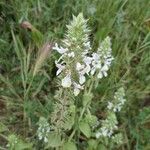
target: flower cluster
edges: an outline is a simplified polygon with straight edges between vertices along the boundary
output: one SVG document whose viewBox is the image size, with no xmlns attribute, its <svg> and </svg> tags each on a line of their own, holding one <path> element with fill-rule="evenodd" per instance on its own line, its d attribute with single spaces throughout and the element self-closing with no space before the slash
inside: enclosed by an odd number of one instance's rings
<svg viewBox="0 0 150 150">
<path fill-rule="evenodd" d="M 112 49 L 111 48 L 111 42 L 110 37 L 106 37 L 102 43 L 100 43 L 97 53 L 93 53 L 92 56 L 93 56 L 92 58 L 93 62 L 92 60 L 92 67 L 91 72 L 92 76 L 94 74 L 97 69 L 98 71 L 97 77 L 99 78 L 106 77 L 107 75 L 107 71 L 108 71 L 110 66 L 113 59 L 112 55 L 111 54 Z"/>
<path fill-rule="evenodd" d="M 109 109 L 108 111 L 108 115 L 106 119 L 104 120 L 102 120 L 102 125 L 98 132 L 96 134 L 96 138 L 99 138 L 101 136 L 106 137 L 110 137 L 112 136 L 112 137 L 116 142 L 117 140 L 119 144 L 119 138 L 121 141 L 121 134 L 115 135 L 117 136 L 113 135 L 114 136 L 111 135 L 114 133 L 114 131 L 118 129 L 117 125 L 118 123 L 117 118 L 115 113 L 118 111 L 120 111 L 123 106 L 125 102 L 126 101 L 124 97 L 125 97 L 125 92 L 123 87 L 119 88 L 115 93 L 114 98 L 114 103 L 108 102 L 108 104 L 107 108 Z"/>
<path fill-rule="evenodd" d="M 123 135 L 121 133 L 117 133 L 119 134 L 114 134 L 116 135 L 112 136 L 112 141 L 117 144 L 121 144 L 123 141 Z"/>
<path fill-rule="evenodd" d="M 91 48 L 91 45 L 89 40 L 89 36 L 88 34 L 90 30 L 88 29 L 86 24 L 87 20 L 84 19 L 82 14 L 79 14 L 77 17 L 73 16 L 73 21 L 69 24 L 71 25 L 67 25 L 68 31 L 62 43 L 63 46 L 58 46 L 57 42 L 53 48 L 55 50 L 61 55 L 59 59 L 55 62 L 56 66 L 58 69 L 56 73 L 56 75 L 62 74 L 61 75 L 61 84 L 64 88 L 68 88 L 72 87 L 74 91 L 74 95 L 77 96 L 80 92 L 80 90 L 84 89 L 84 84 L 86 80 L 86 76 L 91 75 L 95 75 L 96 73 L 98 78 L 106 77 L 113 58 L 111 54 L 111 42 L 109 37 L 106 37 L 102 43 L 100 43 L 99 47 L 97 52 L 92 53 L 90 52 Z"/>
<path fill-rule="evenodd" d="M 42 117 L 41 117 L 38 124 L 39 126 L 37 132 L 37 133 L 39 140 L 42 140 L 43 139 L 46 144 L 48 141 L 48 135 L 50 131 L 50 126 L 46 119 Z"/>
<path fill-rule="evenodd" d="M 108 106 L 106 107 L 110 110 L 114 110 L 112 111 L 116 112 L 118 111 L 119 112 L 123 106 L 126 100 L 124 97 L 125 97 L 125 93 L 124 88 L 121 87 L 121 89 L 120 87 L 116 93 L 115 91 L 114 100 L 113 102 L 108 102 Z"/>
<path fill-rule="evenodd" d="M 104 120 L 102 120 L 102 126 L 98 132 L 96 134 L 96 138 L 99 138 L 100 136 L 107 137 L 111 137 L 112 133 L 113 135 L 114 129 L 115 131 L 118 127 L 117 126 L 118 122 L 115 114 L 110 112 L 109 113 L 106 119 Z"/>
</svg>

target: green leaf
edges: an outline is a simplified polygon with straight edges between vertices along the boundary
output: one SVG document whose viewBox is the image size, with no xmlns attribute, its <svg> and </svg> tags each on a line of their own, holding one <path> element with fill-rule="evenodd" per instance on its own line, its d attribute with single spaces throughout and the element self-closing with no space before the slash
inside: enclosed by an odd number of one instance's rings
<svg viewBox="0 0 150 150">
<path fill-rule="evenodd" d="M 31 150 L 34 148 L 32 148 L 32 144 L 30 143 L 24 143 L 20 141 L 21 142 L 16 145 L 16 150 L 28 150 L 26 149 Z"/>
<path fill-rule="evenodd" d="M 97 149 L 97 145 L 98 145 L 97 141 L 93 139 L 90 139 L 88 142 L 88 147 L 89 145 L 88 149 L 91 150 L 96 150 Z"/>
<path fill-rule="evenodd" d="M 48 136 L 48 143 L 46 147 L 47 148 L 53 147 L 57 147 L 61 145 L 61 135 L 59 133 L 53 132 L 49 134 L 51 135 Z"/>
<path fill-rule="evenodd" d="M 98 146 L 98 150 L 108 150 L 103 144 L 99 144 Z"/>
<path fill-rule="evenodd" d="M 92 126 L 96 124 L 97 120 L 98 120 L 96 116 L 90 114 L 86 114 L 85 119 L 85 121 L 89 123 L 90 126 Z"/>
<path fill-rule="evenodd" d="M 89 124 L 86 122 L 81 121 L 79 124 L 79 128 L 82 133 L 88 138 L 91 136 L 91 130 Z"/>
<path fill-rule="evenodd" d="M 77 150 L 77 148 L 75 144 L 76 143 L 70 142 L 66 142 L 63 146 L 63 150 Z"/>
<path fill-rule="evenodd" d="M 19 137 L 14 134 L 10 134 L 8 137 L 8 144 L 10 148 L 10 149 L 21 150 L 28 150 L 26 149 L 31 150 L 34 149 L 32 147 L 32 143 L 28 143 L 24 142 L 21 138 L 20 140 L 20 137 Z"/>
<path fill-rule="evenodd" d="M 63 127 L 65 130 L 70 130 L 72 127 L 74 123 L 74 118 L 71 116 L 66 116 L 69 118 L 66 118 L 64 122 Z"/>
</svg>

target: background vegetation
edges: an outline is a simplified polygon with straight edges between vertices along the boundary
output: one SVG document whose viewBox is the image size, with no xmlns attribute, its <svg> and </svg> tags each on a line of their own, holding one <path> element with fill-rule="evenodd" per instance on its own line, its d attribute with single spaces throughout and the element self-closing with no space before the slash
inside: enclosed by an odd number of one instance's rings
<svg viewBox="0 0 150 150">
<path fill-rule="evenodd" d="M 72 17 L 72 14 L 76 15 L 82 11 L 86 19 L 89 19 L 89 25 L 92 30 L 91 39 L 93 43 L 93 47 L 97 46 L 100 40 L 104 39 L 108 34 L 112 39 L 113 55 L 115 59 L 111 68 L 108 78 L 101 81 L 95 92 L 95 96 L 93 100 L 93 111 L 97 111 L 97 116 L 102 116 L 102 110 L 104 109 L 101 103 L 112 96 L 116 87 L 119 87 L 123 82 L 126 92 L 127 103 L 119 117 L 121 124 L 120 128 L 125 135 L 124 144 L 117 149 L 128 150 L 149 150 L 150 146 L 149 142 L 150 136 L 150 20 L 150 1 L 148 0 L 63 0 L 30 0 L 26 1 L 14 0 L 0 0 L 0 134 L 0 148 L 6 145 L 5 134 L 13 133 L 17 134 L 23 139 L 27 138 L 34 139 L 34 136 L 36 124 L 40 116 L 48 117 L 53 108 L 53 96 L 56 86 L 54 85 L 56 69 L 54 64 L 54 60 L 58 55 L 50 53 L 42 66 L 38 67 L 37 72 L 33 78 L 32 76 L 38 60 L 39 60 L 40 46 L 47 42 L 59 41 L 64 35 L 66 28 L 66 26 Z M 25 22 L 23 21 L 27 21 L 31 23 L 30 25 Z"/>
</svg>

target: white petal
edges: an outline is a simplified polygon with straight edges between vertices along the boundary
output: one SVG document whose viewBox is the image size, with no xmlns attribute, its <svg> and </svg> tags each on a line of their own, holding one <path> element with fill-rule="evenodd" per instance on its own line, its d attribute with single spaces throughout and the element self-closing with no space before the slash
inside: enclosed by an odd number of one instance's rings
<svg viewBox="0 0 150 150">
<path fill-rule="evenodd" d="M 108 65 L 105 64 L 102 68 L 102 71 L 106 71 L 109 70 Z"/>
<path fill-rule="evenodd" d="M 78 61 L 76 64 L 76 70 L 80 70 L 81 66 L 81 65 Z"/>
<path fill-rule="evenodd" d="M 110 131 L 107 133 L 108 137 L 112 137 L 111 136 L 113 133 L 113 131 Z"/>
<path fill-rule="evenodd" d="M 89 41 L 85 43 L 83 43 L 85 47 L 90 47 L 90 41 Z"/>
<path fill-rule="evenodd" d="M 47 133 L 50 132 L 50 127 L 47 128 Z"/>
<path fill-rule="evenodd" d="M 77 82 L 73 82 L 74 87 L 80 89 L 84 89 L 82 85 L 81 87 L 81 85 L 76 83 Z"/>
<path fill-rule="evenodd" d="M 117 112 L 117 108 L 115 106 L 113 109 L 114 112 Z"/>
<path fill-rule="evenodd" d="M 112 109 L 113 107 L 113 103 L 109 102 L 108 103 L 107 109 L 108 107 L 108 109 Z"/>
<path fill-rule="evenodd" d="M 84 83 L 86 79 L 84 75 L 80 75 L 79 78 L 79 83 L 82 84 Z"/>
<path fill-rule="evenodd" d="M 74 95 L 77 96 L 80 92 L 81 91 L 77 88 L 74 88 Z"/>
<path fill-rule="evenodd" d="M 62 54 L 68 51 L 68 49 L 67 48 L 59 47 L 57 43 L 54 44 L 56 45 L 52 48 L 57 51 L 61 54 Z"/>
<path fill-rule="evenodd" d="M 98 61 L 100 57 L 99 56 L 97 53 L 93 53 L 92 56 L 94 60 Z"/>
<path fill-rule="evenodd" d="M 68 57 L 74 57 L 75 56 L 74 52 L 70 52 L 72 53 L 68 53 Z"/>
<path fill-rule="evenodd" d="M 77 82 L 73 82 L 74 88 L 74 95 L 77 96 L 80 92 L 80 90 L 84 89 L 82 85 L 81 87 L 81 85 L 76 83 Z"/>
<path fill-rule="evenodd" d="M 58 69 L 56 73 L 56 75 L 59 75 L 62 71 L 62 69 Z"/>
<path fill-rule="evenodd" d="M 91 69 L 90 65 L 88 65 L 81 71 L 81 74 L 85 75 L 83 74 L 88 74 L 89 73 Z"/>
<path fill-rule="evenodd" d="M 44 141 L 46 144 L 48 141 L 48 140 L 45 136 Z"/>
<path fill-rule="evenodd" d="M 68 51 L 68 49 L 66 48 L 60 47 L 59 51 L 57 51 L 61 54 L 62 54 Z"/>
<path fill-rule="evenodd" d="M 95 66 L 97 69 L 101 69 L 101 67 L 102 67 L 100 62 L 97 62 L 95 65 Z"/>
<path fill-rule="evenodd" d="M 84 65 L 81 65 L 78 61 L 76 64 L 76 70 L 78 70 L 78 71 L 84 68 Z"/>
<path fill-rule="evenodd" d="M 56 75 L 59 75 L 65 68 L 65 66 L 60 64 L 56 63 L 56 66 L 58 69 L 56 73 Z"/>
<path fill-rule="evenodd" d="M 91 70 L 91 75 L 95 75 L 94 74 L 96 70 L 97 69 L 93 68 Z"/>
<path fill-rule="evenodd" d="M 69 74 L 64 78 L 62 80 L 62 86 L 66 88 L 70 87 L 72 83 L 71 82 L 71 78 Z"/>
<path fill-rule="evenodd" d="M 101 135 L 101 133 L 99 132 L 97 132 L 95 136 L 96 136 L 97 140 Z"/>
<path fill-rule="evenodd" d="M 91 65 L 92 58 L 90 57 L 86 57 L 88 56 L 84 57 L 83 61 L 84 63 L 89 65 L 90 63 Z"/>
<path fill-rule="evenodd" d="M 103 73 L 105 77 L 108 75 L 106 71 L 103 72 Z"/>
<path fill-rule="evenodd" d="M 57 43 L 54 44 L 56 45 L 52 48 L 55 50 L 57 50 L 59 48 Z"/>
<path fill-rule="evenodd" d="M 101 79 L 103 76 L 102 72 L 100 71 L 97 76 L 97 78 Z"/>
<path fill-rule="evenodd" d="M 108 132 L 108 130 L 104 127 L 101 128 L 103 136 L 107 136 Z"/>
</svg>

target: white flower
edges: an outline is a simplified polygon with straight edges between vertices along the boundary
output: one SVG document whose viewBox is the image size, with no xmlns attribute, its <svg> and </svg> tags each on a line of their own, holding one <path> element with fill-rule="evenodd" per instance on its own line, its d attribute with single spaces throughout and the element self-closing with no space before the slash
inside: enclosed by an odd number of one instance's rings
<svg viewBox="0 0 150 150">
<path fill-rule="evenodd" d="M 74 52 L 71 52 L 67 54 L 69 58 L 70 57 L 74 57 L 75 56 Z"/>
<path fill-rule="evenodd" d="M 58 69 L 56 73 L 56 75 L 59 75 L 65 68 L 65 66 L 61 64 L 58 64 L 56 60 L 55 62 L 56 66 Z"/>
<path fill-rule="evenodd" d="M 102 72 L 100 71 L 97 76 L 97 78 L 101 79 L 103 76 Z"/>
<path fill-rule="evenodd" d="M 74 88 L 74 95 L 76 96 L 80 93 L 80 89 L 76 88 Z"/>
<path fill-rule="evenodd" d="M 44 142 L 47 143 L 48 141 L 47 137 L 44 137 Z"/>
<path fill-rule="evenodd" d="M 126 100 L 124 97 L 125 95 L 124 89 L 123 88 L 120 88 L 115 92 L 113 104 L 112 102 L 108 102 L 108 104 L 107 108 L 114 111 L 114 112 L 118 112 L 121 111 L 122 108 Z"/>
<path fill-rule="evenodd" d="M 77 16 L 77 17 L 73 16 L 73 21 L 68 25 L 67 26 L 68 31 L 65 35 L 65 39 L 61 42 L 63 42 L 63 46 L 58 46 L 57 42 L 53 48 L 56 51 L 61 54 L 60 58 L 56 61 L 56 66 L 58 69 L 55 75 L 59 75 L 62 71 L 63 73 L 66 72 L 62 70 L 69 70 L 70 74 L 66 75 L 62 80 L 61 78 L 61 85 L 66 88 L 71 87 L 73 82 L 77 82 L 81 87 L 86 81 L 86 75 L 94 75 L 96 72 L 97 78 L 99 78 L 106 77 L 113 58 L 111 54 L 111 42 L 109 37 L 106 37 L 100 44 L 98 48 L 97 52 L 92 53 L 90 52 L 91 48 L 91 46 L 89 38 L 89 31 L 90 31 L 87 27 L 87 20 L 85 20 L 82 13 Z M 80 87 L 75 86 L 74 91 L 75 95 L 78 95 L 80 91 Z M 75 76 L 78 75 L 78 77 Z"/>
<path fill-rule="evenodd" d="M 79 79 L 79 83 L 82 84 L 86 81 L 86 79 L 84 75 L 80 74 Z"/>
<path fill-rule="evenodd" d="M 108 107 L 108 109 L 112 109 L 113 107 L 113 103 L 109 102 L 108 103 L 107 109 Z"/>
<path fill-rule="evenodd" d="M 113 59 L 113 57 L 111 55 L 111 45 L 110 38 L 108 37 L 106 37 L 102 43 L 100 45 L 98 49 L 97 53 L 93 53 L 92 56 L 92 60 L 91 75 L 94 75 L 96 71 L 98 71 L 97 78 L 98 78 L 102 79 L 100 78 L 105 77 L 108 75 L 107 72 L 108 71 L 110 66 Z"/>
<path fill-rule="evenodd" d="M 92 56 L 93 62 L 97 62 L 96 63 L 100 61 L 100 55 L 97 53 L 93 53 Z"/>
<path fill-rule="evenodd" d="M 63 54 L 67 52 L 68 50 L 68 48 L 59 47 L 57 43 L 54 44 L 56 45 L 52 48 L 61 54 Z"/>
<path fill-rule="evenodd" d="M 97 69 L 101 69 L 101 64 L 100 57 L 97 53 L 93 53 L 92 56 L 92 62 L 91 75 L 95 75 L 93 74 L 95 73 Z"/>
<path fill-rule="evenodd" d="M 45 144 L 46 142 L 47 144 L 48 140 L 47 138 L 50 131 L 50 126 L 46 119 L 43 117 L 41 117 L 39 121 L 39 126 L 37 131 L 37 135 L 39 140 L 44 140 Z"/>
<path fill-rule="evenodd" d="M 83 61 L 86 65 L 90 65 L 92 60 L 92 57 L 85 56 L 83 59 Z"/>
<path fill-rule="evenodd" d="M 89 74 L 89 73 L 91 69 L 90 65 L 87 64 L 85 68 L 81 71 L 79 72 L 84 75 L 85 74 Z"/>
<path fill-rule="evenodd" d="M 113 132 L 108 130 L 106 127 L 102 127 L 99 132 L 97 132 L 95 136 L 97 137 L 95 138 L 99 138 L 100 136 L 107 137 L 107 136 L 110 137 L 111 136 Z"/>
<path fill-rule="evenodd" d="M 109 70 L 109 68 L 107 64 L 104 64 L 104 65 L 101 70 L 103 72 L 105 72 Z"/>
<path fill-rule="evenodd" d="M 105 64 L 100 70 L 97 76 L 98 78 L 102 78 L 104 75 L 106 77 L 108 75 L 107 72 L 109 69 L 108 65 Z"/>
<path fill-rule="evenodd" d="M 97 140 L 101 135 L 101 133 L 99 132 L 97 132 L 95 136 L 96 136 Z"/>
<path fill-rule="evenodd" d="M 73 84 L 74 86 L 74 95 L 76 96 L 81 92 L 79 91 L 83 89 L 83 85 L 82 87 L 81 85 L 74 82 Z"/>
<path fill-rule="evenodd" d="M 92 68 L 90 73 L 92 74 L 90 75 L 94 75 L 94 74 L 96 70 L 96 68 Z"/>
<path fill-rule="evenodd" d="M 96 138 L 99 138 L 100 136 L 107 137 L 111 137 L 112 133 L 113 135 L 113 130 L 109 130 L 105 127 L 100 128 L 100 131 L 95 134 Z"/>
<path fill-rule="evenodd" d="M 104 120 L 102 120 L 102 124 L 100 125 L 102 125 L 98 132 L 97 131 L 96 137 L 99 138 L 100 136 L 107 137 L 111 137 L 115 130 L 119 128 L 117 126 L 118 122 L 116 116 L 116 115 L 113 111 L 109 111 L 107 118 Z M 109 103 L 110 108 L 113 106 L 111 105 L 113 104 Z"/>
<path fill-rule="evenodd" d="M 66 88 L 70 87 L 72 83 L 71 80 L 71 75 L 69 74 L 67 75 L 65 75 L 67 76 L 62 79 L 62 84 L 61 85 Z"/>
<path fill-rule="evenodd" d="M 81 84 L 85 83 L 86 80 L 85 75 L 86 74 L 88 74 L 89 73 L 91 68 L 90 69 L 90 65 L 86 64 L 88 65 L 81 65 L 78 61 L 76 64 L 76 70 L 78 71 L 79 77 L 79 83 Z"/>
<path fill-rule="evenodd" d="M 101 128 L 101 133 L 104 137 L 108 136 L 108 129 L 107 129 L 104 127 Z"/>
<path fill-rule="evenodd" d="M 90 45 L 90 41 L 86 41 L 88 42 L 84 43 L 84 46 L 88 48 L 92 47 Z"/>
<path fill-rule="evenodd" d="M 76 64 L 76 69 L 77 71 L 82 70 L 85 66 L 80 64 L 78 61 Z"/>
</svg>

